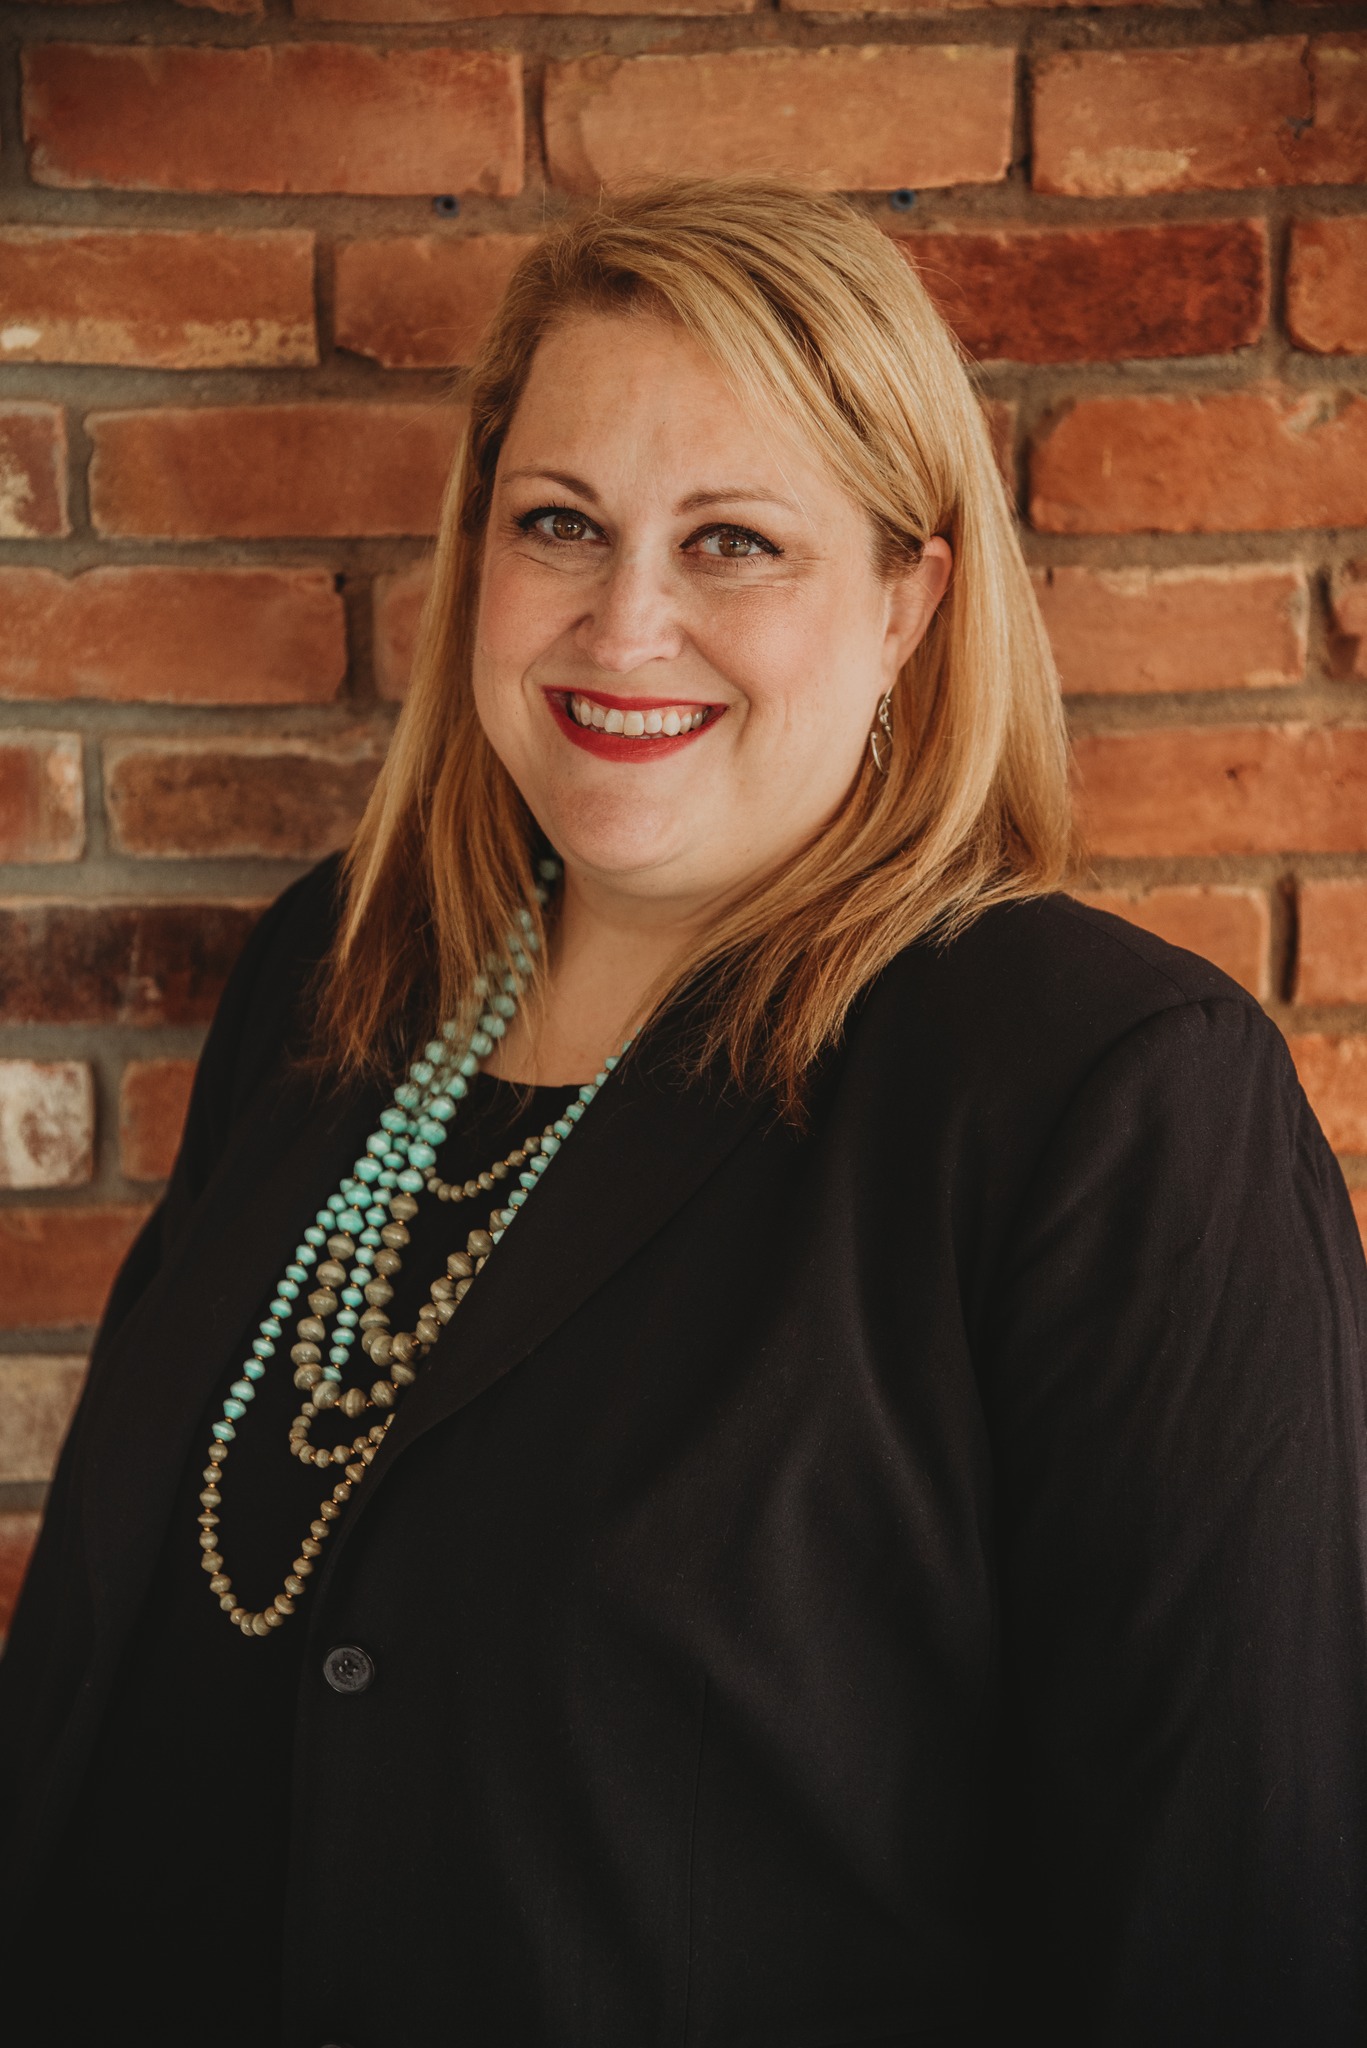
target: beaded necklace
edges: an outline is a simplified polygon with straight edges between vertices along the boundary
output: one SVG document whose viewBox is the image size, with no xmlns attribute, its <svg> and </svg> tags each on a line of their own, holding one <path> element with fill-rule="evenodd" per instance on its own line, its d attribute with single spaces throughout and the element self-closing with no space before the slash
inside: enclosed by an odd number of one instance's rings
<svg viewBox="0 0 1367 2048">
<path fill-rule="evenodd" d="M 411 1065 L 353 1168 L 304 1231 L 213 1429 L 200 1495 L 199 1542 L 210 1591 L 229 1620 L 248 1638 L 264 1638 L 294 1613 L 329 1535 L 384 1440 L 403 1392 L 498 1243 L 630 1045 L 611 1057 L 558 1118 L 475 1179 L 454 1187 L 435 1174 L 437 1151 L 474 1075 L 505 1033 L 530 974 L 537 940 L 530 911 L 520 912 L 520 926 L 505 941 L 505 961 L 476 980 L 475 992 L 485 1007 L 462 1043 L 459 1024 L 449 1020 Z M 224 1471 L 232 1445 L 310 1277 L 313 1282 L 289 1352 L 295 1386 L 305 1397 L 289 1429 L 289 1451 L 303 1463 L 336 1474 L 279 1594 L 259 1613 L 237 1600 L 218 1540 Z M 490 1212 L 487 1229 L 471 1229 L 464 1250 L 450 1254 L 410 1332 L 390 1332 L 387 1309 L 422 1189 L 447 1202 L 489 1191 L 515 1171 L 518 1184 Z M 353 1423 L 378 1410 L 382 1418 L 329 1450 L 310 1443 L 317 1415 L 335 1409 Z M 342 1383 L 357 1347 L 382 1374 L 369 1386 Z M 542 879 L 555 880 L 558 864 L 543 862 Z"/>
</svg>

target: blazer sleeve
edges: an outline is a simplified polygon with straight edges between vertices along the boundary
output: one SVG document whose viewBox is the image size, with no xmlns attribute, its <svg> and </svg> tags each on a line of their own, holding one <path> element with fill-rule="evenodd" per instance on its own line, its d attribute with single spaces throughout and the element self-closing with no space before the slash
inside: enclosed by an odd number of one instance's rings
<svg viewBox="0 0 1367 2048">
<path fill-rule="evenodd" d="M 1276 1030 L 1254 1006 L 1233 998 L 1181 1004 L 1145 1021 L 1104 1057 L 1073 1099 L 1034 1178 L 1003 1273 L 982 1381 L 996 1469 L 1005 1710 L 996 1909 L 1004 2019 L 1036 2018 L 1053 2040 L 1101 2048 L 1285 2048 L 1293 2042 L 1340 2048 L 1367 2040 L 1367 1456 L 1363 1427 L 1367 1275 L 1347 1193 Z"/>
<path fill-rule="evenodd" d="M 85 1656 L 88 1609 L 82 1560 L 77 1469 L 90 1387 L 98 1377 L 116 1331 L 174 1250 L 184 1222 L 213 1171 L 235 1118 L 282 1050 L 301 984 L 327 941 L 335 861 L 328 861 L 285 891 L 256 924 L 225 986 L 198 1062 L 181 1143 L 165 1190 L 121 1264 L 94 1338 L 86 1384 L 65 1440 L 0 1667 L 0 1837 L 17 1798 L 24 1761 L 39 1756 L 70 1702 Z"/>
</svg>

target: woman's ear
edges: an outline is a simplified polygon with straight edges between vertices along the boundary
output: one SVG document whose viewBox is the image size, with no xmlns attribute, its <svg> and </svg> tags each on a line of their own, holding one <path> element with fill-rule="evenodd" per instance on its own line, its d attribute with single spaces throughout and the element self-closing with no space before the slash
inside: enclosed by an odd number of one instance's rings
<svg viewBox="0 0 1367 2048">
<path fill-rule="evenodd" d="M 890 673 L 895 676 L 923 638 L 948 585 L 953 567 L 953 554 L 948 542 L 938 535 L 927 540 L 917 561 L 889 578 L 889 608 L 886 641 Z"/>
</svg>

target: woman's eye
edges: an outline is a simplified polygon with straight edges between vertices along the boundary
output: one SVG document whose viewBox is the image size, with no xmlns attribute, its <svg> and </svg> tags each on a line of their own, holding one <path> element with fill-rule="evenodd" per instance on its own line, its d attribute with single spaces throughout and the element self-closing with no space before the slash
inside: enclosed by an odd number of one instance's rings
<svg viewBox="0 0 1367 2048">
<path fill-rule="evenodd" d="M 524 516 L 517 522 L 523 532 L 556 542 L 571 543 L 583 540 L 593 531 L 591 522 L 583 515 L 567 508 L 541 508 Z"/>
<path fill-rule="evenodd" d="M 716 558 L 731 560 L 745 559 L 755 555 L 774 554 L 779 551 L 752 531 L 734 527 L 714 528 L 698 538 L 700 549 Z"/>
</svg>

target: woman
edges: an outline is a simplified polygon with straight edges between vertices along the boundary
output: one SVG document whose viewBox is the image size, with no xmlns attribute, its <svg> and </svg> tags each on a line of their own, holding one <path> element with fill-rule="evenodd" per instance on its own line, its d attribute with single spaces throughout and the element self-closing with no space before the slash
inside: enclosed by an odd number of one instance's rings
<svg viewBox="0 0 1367 2048">
<path fill-rule="evenodd" d="M 772 185 L 680 185 L 616 200 L 550 233 L 517 274 L 471 381 L 468 445 L 450 486 L 418 669 L 383 778 L 349 853 L 286 892 L 255 933 L 210 1032 L 172 1184 L 115 1287 L 3 1673 L 14 1950 L 4 1981 L 28 2040 L 79 2041 L 121 2019 L 150 2042 L 622 2048 L 1048 2039 L 1085 2044 L 1358 2042 L 1364 2020 L 1363 1264 L 1342 1185 L 1273 1027 L 1206 963 L 1053 894 L 1069 851 L 1063 744 L 1049 659 L 978 412 L 952 344 L 908 266 L 844 203 Z"/>
</svg>

